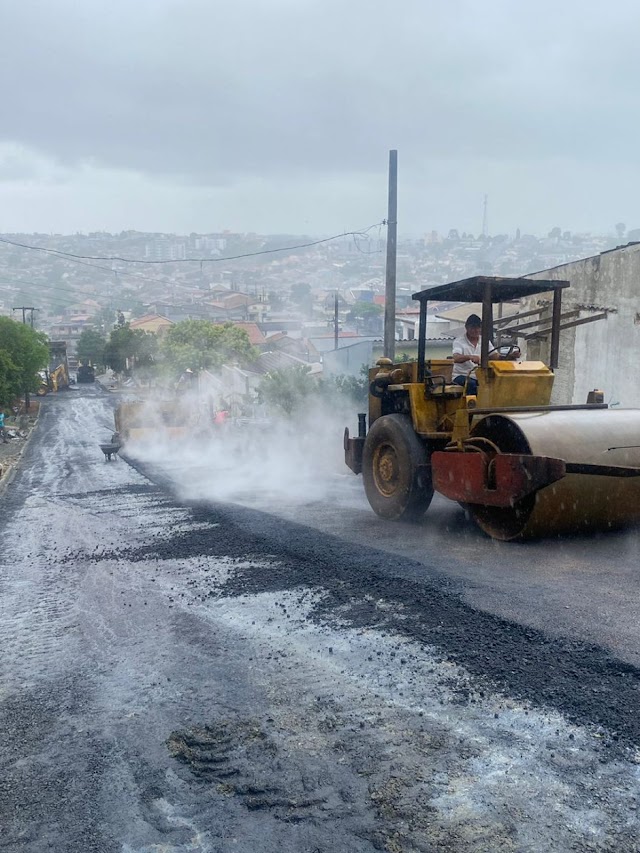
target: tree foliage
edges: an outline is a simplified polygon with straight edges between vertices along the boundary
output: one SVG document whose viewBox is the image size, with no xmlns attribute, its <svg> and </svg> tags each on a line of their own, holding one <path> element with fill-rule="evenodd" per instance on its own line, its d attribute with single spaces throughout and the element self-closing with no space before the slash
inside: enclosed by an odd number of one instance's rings
<svg viewBox="0 0 640 853">
<path fill-rule="evenodd" d="M 89 329 L 82 330 L 82 332 L 78 340 L 76 352 L 79 361 L 85 364 L 89 363 L 95 366 L 102 366 L 105 362 L 105 352 L 106 342 L 102 334 L 95 329 Z"/>
<path fill-rule="evenodd" d="M 292 302 L 300 308 L 300 310 L 311 316 L 313 311 L 313 299 L 311 287 L 308 283 L 295 283 L 290 289 L 290 298 Z"/>
<path fill-rule="evenodd" d="M 302 365 L 297 365 L 291 368 L 272 371 L 264 377 L 260 384 L 258 391 L 259 400 L 272 410 L 283 412 L 287 415 L 291 415 L 302 407 L 309 396 L 320 392 L 321 387 L 309 377 L 310 366 Z"/>
<path fill-rule="evenodd" d="M 325 379 L 317 379 L 309 375 L 311 367 L 304 365 L 297 365 L 291 368 L 271 372 L 264 377 L 258 389 L 259 400 L 273 411 L 278 411 L 290 416 L 300 411 L 314 399 L 322 401 L 323 405 L 333 406 L 341 399 L 361 411 L 365 410 L 368 402 L 368 367 L 363 364 L 359 376 L 338 375 Z"/>
<path fill-rule="evenodd" d="M 0 405 L 6 405 L 25 391 L 37 391 L 41 381 L 38 372 L 47 366 L 49 354 L 46 335 L 34 330 L 30 327 L 6 317 L 0 317 Z"/>
<path fill-rule="evenodd" d="M 180 322 L 172 326 L 163 337 L 161 349 L 164 360 L 170 368 L 179 373 L 189 368 L 193 370 L 219 368 L 222 364 L 235 361 L 244 367 L 258 357 L 258 351 L 251 345 L 246 331 L 230 323 L 222 324 L 214 324 L 207 320 L 188 319 Z"/>
<path fill-rule="evenodd" d="M 353 318 L 367 319 L 380 317 L 384 311 L 383 307 L 374 303 L 361 300 L 358 300 L 353 306 L 350 312 Z"/>
<path fill-rule="evenodd" d="M 138 329 L 131 330 L 129 323 L 111 331 L 109 341 L 105 344 L 104 355 L 104 363 L 118 373 L 125 372 L 129 369 L 137 367 L 147 367 L 153 364 L 156 358 L 158 349 L 157 337 Z"/>
<path fill-rule="evenodd" d="M 364 411 L 368 404 L 368 390 L 369 386 L 368 367 L 363 365 L 359 376 L 345 375 L 337 375 L 333 377 L 331 381 L 337 392 L 358 407 L 358 411 Z"/>
</svg>

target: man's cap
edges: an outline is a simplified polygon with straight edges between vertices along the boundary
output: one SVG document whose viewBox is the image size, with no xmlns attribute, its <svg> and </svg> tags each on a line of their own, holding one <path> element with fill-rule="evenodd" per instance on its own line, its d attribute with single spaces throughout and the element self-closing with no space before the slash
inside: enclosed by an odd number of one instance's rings
<svg viewBox="0 0 640 853">
<path fill-rule="evenodd" d="M 482 327 L 482 321 L 480 317 L 476 314 L 470 314 L 465 322 L 465 326 L 470 327 Z"/>
</svg>

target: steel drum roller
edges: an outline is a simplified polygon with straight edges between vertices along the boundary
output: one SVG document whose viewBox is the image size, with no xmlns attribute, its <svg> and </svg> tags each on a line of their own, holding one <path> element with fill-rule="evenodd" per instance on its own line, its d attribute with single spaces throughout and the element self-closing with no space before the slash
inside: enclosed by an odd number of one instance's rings
<svg viewBox="0 0 640 853">
<path fill-rule="evenodd" d="M 472 429 L 472 436 L 490 439 L 502 453 L 524 453 L 562 459 L 569 463 L 640 467 L 640 412 L 636 410 L 601 410 L 554 411 L 508 415 L 492 414 L 481 419 Z M 621 477 L 571 473 L 510 508 L 468 505 L 468 509 L 480 527 L 492 537 L 506 540 L 619 527 L 640 522 L 640 477 Z"/>
</svg>

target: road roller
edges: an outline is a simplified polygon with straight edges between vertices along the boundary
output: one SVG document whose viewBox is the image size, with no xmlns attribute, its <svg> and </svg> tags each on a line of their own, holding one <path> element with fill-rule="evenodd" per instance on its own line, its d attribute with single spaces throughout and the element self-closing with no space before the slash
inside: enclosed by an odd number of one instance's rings
<svg viewBox="0 0 640 853">
<path fill-rule="evenodd" d="M 366 496 L 373 510 L 383 519 L 416 521 L 428 510 L 435 491 L 462 505 L 476 523 L 490 537 L 503 541 L 616 528 L 640 521 L 640 409 L 609 409 L 600 390 L 591 391 L 583 405 L 551 405 L 551 394 L 558 363 L 561 330 L 578 323 L 563 323 L 562 294 L 570 282 L 480 276 L 426 289 L 412 296 L 419 302 L 418 360 L 399 364 L 382 357 L 369 372 L 369 411 L 358 415 L 358 434 L 352 437 L 347 427 L 344 436 L 345 462 L 354 473 L 362 474 Z M 452 383 L 453 359 L 426 359 L 427 305 L 432 300 L 482 304 L 479 365 L 474 370 L 474 389 Z M 509 350 L 500 359 L 489 347 L 495 336 L 494 306 L 544 293 L 545 319 L 539 320 L 539 335 L 548 342 L 548 362 L 508 359 Z M 505 331 L 516 341 L 525 325 L 517 322 Z"/>
</svg>

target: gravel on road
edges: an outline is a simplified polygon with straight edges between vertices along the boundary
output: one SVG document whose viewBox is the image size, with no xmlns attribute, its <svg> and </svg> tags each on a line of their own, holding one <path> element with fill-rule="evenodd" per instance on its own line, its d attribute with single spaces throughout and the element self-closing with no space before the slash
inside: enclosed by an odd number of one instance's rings
<svg viewBox="0 0 640 853">
<path fill-rule="evenodd" d="M 109 399 L 89 392 L 46 405 L 20 471 L 2 504 L 0 574 L 0 725 L 4 734 L 0 762 L 0 850 L 147 853 L 154 851 L 391 851 L 639 851 L 640 742 L 636 719 L 639 672 L 597 646 L 547 634 L 470 607 L 456 586 L 424 570 L 424 582 L 398 576 L 390 552 L 357 546 L 270 513 L 224 504 L 187 504 L 121 461 L 105 463 L 97 446 L 109 417 Z"/>
</svg>

